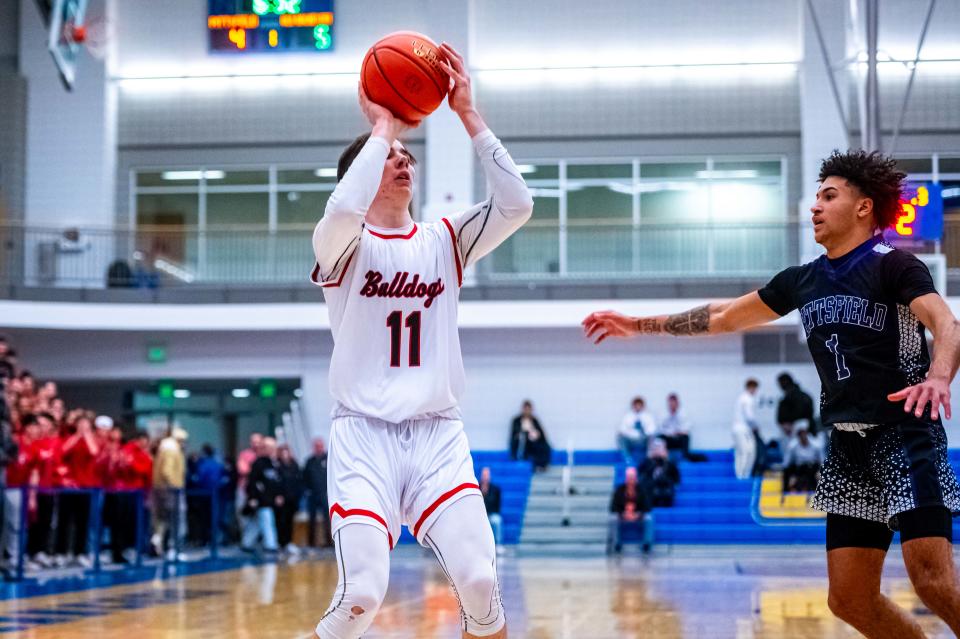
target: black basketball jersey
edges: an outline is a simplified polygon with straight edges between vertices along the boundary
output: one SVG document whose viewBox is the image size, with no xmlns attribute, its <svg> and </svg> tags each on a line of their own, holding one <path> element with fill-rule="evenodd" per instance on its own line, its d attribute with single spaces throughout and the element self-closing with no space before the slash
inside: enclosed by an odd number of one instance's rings
<svg viewBox="0 0 960 639">
<path fill-rule="evenodd" d="M 882 424 L 904 420 L 903 402 L 890 402 L 887 395 L 924 380 L 931 363 L 923 326 L 908 305 L 919 296 L 936 292 L 930 273 L 925 264 L 913 255 L 883 243 L 881 236 L 875 236 L 836 260 L 823 256 L 805 265 L 788 268 L 778 274 L 758 293 L 765 304 L 782 316 L 798 308 L 808 345 L 822 384 L 821 417 L 824 424 L 847 422 Z"/>
</svg>

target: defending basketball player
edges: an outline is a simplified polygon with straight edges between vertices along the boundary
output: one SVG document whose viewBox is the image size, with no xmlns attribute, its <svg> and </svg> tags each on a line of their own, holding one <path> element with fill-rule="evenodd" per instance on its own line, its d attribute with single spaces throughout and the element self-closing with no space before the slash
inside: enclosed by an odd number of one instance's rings
<svg viewBox="0 0 960 639">
<path fill-rule="evenodd" d="M 704 335 L 741 330 L 773 321 L 797 308 L 822 385 L 821 419 L 833 427 L 830 450 L 812 506 L 827 513 L 827 552 L 830 610 L 868 637 L 917 638 L 924 636 L 917 622 L 880 592 L 881 569 L 895 529 L 900 531 L 904 561 L 912 584 L 923 603 L 960 636 L 960 596 L 952 551 L 952 514 L 960 510 L 960 487 L 947 458 L 947 441 L 940 414 L 950 417 L 950 386 L 960 363 L 960 325 L 935 289 L 928 268 L 913 255 L 886 245 L 879 233 L 897 220 L 903 178 L 892 159 L 859 151 L 832 155 L 821 165 L 819 190 L 811 210 L 815 239 L 827 253 L 811 263 L 783 270 L 763 288 L 736 299 L 716 302 L 676 315 L 637 318 L 608 311 L 592 313 L 583 322 L 586 335 L 599 344 L 607 338 L 649 334 Z M 931 364 L 925 339 L 925 327 L 933 332 L 936 348 Z"/>
<path fill-rule="evenodd" d="M 464 271 L 520 228 L 532 213 L 532 198 L 514 162 L 474 108 L 469 74 L 461 55 L 443 43 L 444 67 L 452 80 L 448 102 L 471 138 L 492 193 L 488 199 L 463 213 L 434 223 L 414 223 L 410 212 L 416 160 L 397 138 L 409 127 L 360 92 L 360 107 L 372 126 L 372 133 L 359 137 L 340 157 L 338 184 L 312 237 L 316 260 L 312 280 L 324 289 L 335 344 L 330 365 L 330 389 L 335 400 L 329 450 L 329 501 L 340 578 L 330 606 L 315 630 L 320 639 L 357 639 L 370 627 L 387 591 L 390 552 L 404 523 L 422 545 L 432 548 L 454 588 L 461 610 L 463 637 L 507 637 L 497 577 L 494 541 L 472 464 L 458 404 L 465 382 L 457 327 L 458 297 Z"/>
</svg>

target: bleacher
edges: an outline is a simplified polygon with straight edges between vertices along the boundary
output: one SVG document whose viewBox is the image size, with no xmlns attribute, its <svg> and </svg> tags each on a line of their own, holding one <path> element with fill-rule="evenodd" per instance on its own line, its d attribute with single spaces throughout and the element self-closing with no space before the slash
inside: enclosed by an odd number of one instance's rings
<svg viewBox="0 0 960 639">
<path fill-rule="evenodd" d="M 776 521 L 762 518 L 754 511 L 755 480 L 737 480 L 733 473 L 733 451 L 707 451 L 708 461 L 698 463 L 680 461 L 682 481 L 677 489 L 674 507 L 655 509 L 657 544 L 823 544 L 825 540 L 825 526 L 823 521 Z M 519 542 L 532 476 L 529 463 L 510 461 L 507 451 L 474 451 L 473 457 L 476 473 L 485 466 L 490 466 L 493 481 L 501 487 L 504 544 L 515 544 Z M 614 487 L 623 481 L 625 466 L 618 452 L 610 450 L 592 450 L 574 452 L 574 466 L 614 466 Z M 951 464 L 960 472 L 960 448 L 949 451 Z M 566 454 L 556 450 L 553 459 L 555 465 L 566 464 Z M 400 543 L 415 541 L 405 529 Z M 955 519 L 955 538 L 960 538 L 960 519 Z M 624 541 L 632 541 L 627 531 Z"/>
<path fill-rule="evenodd" d="M 529 462 L 517 462 L 510 459 L 508 451 L 474 451 L 472 454 L 475 471 L 478 475 L 483 467 L 490 467 L 492 482 L 501 487 L 501 516 L 503 520 L 503 544 L 515 544 L 519 541 L 527 499 L 529 493 L 532 471 Z M 409 531 L 404 527 L 399 543 L 417 543 Z"/>
</svg>

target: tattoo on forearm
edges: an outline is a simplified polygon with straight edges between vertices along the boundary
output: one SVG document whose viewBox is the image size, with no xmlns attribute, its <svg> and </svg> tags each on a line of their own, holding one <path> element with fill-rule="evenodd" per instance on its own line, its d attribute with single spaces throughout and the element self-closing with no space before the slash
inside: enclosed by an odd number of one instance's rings
<svg viewBox="0 0 960 639">
<path fill-rule="evenodd" d="M 704 305 L 686 312 L 669 316 L 664 323 L 664 331 L 670 334 L 680 336 L 685 336 L 703 334 L 709 332 L 710 319 L 709 305 Z"/>
<path fill-rule="evenodd" d="M 638 318 L 636 328 L 640 334 L 659 334 L 663 332 L 663 326 L 661 321 L 655 318 Z"/>
</svg>

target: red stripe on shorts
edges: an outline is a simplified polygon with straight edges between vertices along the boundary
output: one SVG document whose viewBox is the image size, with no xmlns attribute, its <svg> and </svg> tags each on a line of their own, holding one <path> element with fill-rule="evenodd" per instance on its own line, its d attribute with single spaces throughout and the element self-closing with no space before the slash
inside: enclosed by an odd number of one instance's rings
<svg viewBox="0 0 960 639">
<path fill-rule="evenodd" d="M 330 509 L 330 513 L 331 519 L 335 513 L 342 518 L 346 518 L 352 516 L 365 516 L 373 519 L 382 525 L 386 530 L 388 537 L 389 544 L 391 551 L 394 546 L 393 539 L 386 522 L 381 516 L 372 511 L 361 509 L 354 509 L 346 510 L 338 503 L 334 503 Z"/>
<path fill-rule="evenodd" d="M 441 504 L 449 499 L 456 494 L 464 490 L 472 488 L 479 489 L 479 485 L 475 483 L 464 483 L 443 494 L 425 510 L 415 525 L 413 531 L 414 537 L 418 536 L 419 530 L 424 522 Z"/>
</svg>

